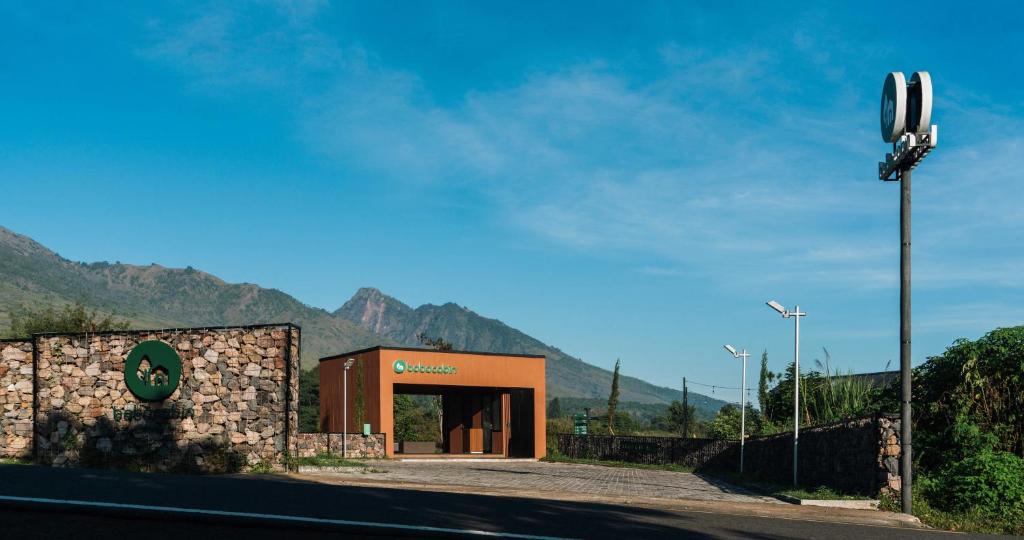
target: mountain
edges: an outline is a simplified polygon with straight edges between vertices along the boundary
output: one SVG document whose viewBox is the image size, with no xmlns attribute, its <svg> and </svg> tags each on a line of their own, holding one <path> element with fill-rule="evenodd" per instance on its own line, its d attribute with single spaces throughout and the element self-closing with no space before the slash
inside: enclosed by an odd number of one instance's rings
<svg viewBox="0 0 1024 540">
<path fill-rule="evenodd" d="M 490 352 L 503 352 L 523 354 L 544 354 L 547 358 L 548 397 L 607 398 L 612 376 L 610 371 L 584 362 L 505 324 L 498 320 L 484 317 L 467 308 L 449 302 L 440 306 L 428 304 L 413 308 L 373 288 L 363 288 L 332 315 L 405 346 L 419 346 L 418 334 L 423 333 L 431 337 L 440 337 L 451 343 L 455 349 Z M 666 404 L 681 398 L 681 391 L 677 388 L 660 387 L 634 377 L 620 376 L 620 401 L 647 404 Z M 717 411 L 725 402 L 691 393 L 694 402 L 709 410 Z"/>
<path fill-rule="evenodd" d="M 320 357 L 377 345 L 420 346 L 416 336 L 420 332 L 450 340 L 458 349 L 545 355 L 547 359 L 548 395 L 606 400 L 612 373 L 584 362 L 494 319 L 486 318 L 453 303 L 412 308 L 374 289 L 363 288 L 334 313 L 304 304 L 285 293 L 251 284 L 232 284 L 194 268 L 169 268 L 154 264 L 145 266 L 103 262 L 86 263 L 67 260 L 31 239 L 0 227 L 0 335 L 10 328 L 11 314 L 48 307 L 57 308 L 78 301 L 91 309 L 129 319 L 135 328 L 185 327 L 293 322 L 303 327 L 301 359 L 304 367 L 314 367 Z M 621 403 L 666 404 L 680 397 L 679 389 L 660 387 L 632 377 L 621 377 Z M 691 392 L 693 403 L 714 412 L 725 402 L 709 399 L 706 404 Z"/>
<path fill-rule="evenodd" d="M 229 284 L 214 276 L 191 268 L 177 269 L 156 265 L 142 266 L 123 264 L 74 262 L 63 258 L 31 239 L 0 226 L 0 334 L 10 327 L 10 314 L 47 307 L 58 307 L 79 301 L 92 309 L 129 319 L 136 328 L 184 327 L 293 322 L 302 327 L 301 361 L 306 368 L 316 365 L 319 358 L 331 354 L 387 343 L 386 339 L 320 309 L 308 306 L 280 291 L 251 284 Z"/>
</svg>

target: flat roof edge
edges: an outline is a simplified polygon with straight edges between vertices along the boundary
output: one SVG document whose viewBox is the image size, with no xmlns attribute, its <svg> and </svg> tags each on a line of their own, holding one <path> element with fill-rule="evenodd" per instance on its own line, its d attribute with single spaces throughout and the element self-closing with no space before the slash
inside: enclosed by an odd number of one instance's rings
<svg viewBox="0 0 1024 540">
<path fill-rule="evenodd" d="M 501 353 L 478 351 L 453 350 L 447 351 L 426 348 L 422 348 L 378 345 L 376 346 L 329 356 L 320 358 L 320 362 L 337 359 L 349 356 L 361 354 L 377 350 L 391 350 L 415 352 L 424 352 L 450 354 L 462 354 L 492 356 L 499 356 L 523 358 L 537 358 L 546 359 L 546 355 L 537 355 L 510 353 Z"/>
</svg>

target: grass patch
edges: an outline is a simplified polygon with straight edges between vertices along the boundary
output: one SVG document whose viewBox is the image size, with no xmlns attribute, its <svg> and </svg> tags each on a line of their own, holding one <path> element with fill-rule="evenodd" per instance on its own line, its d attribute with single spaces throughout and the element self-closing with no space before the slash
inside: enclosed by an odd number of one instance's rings
<svg viewBox="0 0 1024 540">
<path fill-rule="evenodd" d="M 555 463 L 567 463 L 596 465 L 609 467 L 630 468 L 653 470 L 662 470 L 676 472 L 693 472 L 693 468 L 674 464 L 647 464 L 605 460 L 583 459 L 576 459 L 563 456 L 549 455 L 541 459 L 541 461 Z"/>
<path fill-rule="evenodd" d="M 296 468 L 302 466 L 331 467 L 368 467 L 366 463 L 358 460 L 346 459 L 334 454 L 319 454 L 312 457 L 298 457 L 288 458 L 288 464 L 289 468 Z"/>
<path fill-rule="evenodd" d="M 738 473 L 716 472 L 712 475 L 731 484 L 749 489 L 760 494 L 777 497 L 787 497 L 805 500 L 875 500 L 870 497 L 857 494 L 841 492 L 826 486 L 809 487 L 803 486 L 798 487 L 754 480 L 747 477 L 740 476 Z"/>
<path fill-rule="evenodd" d="M 934 507 L 931 503 L 920 491 L 915 481 L 912 497 L 913 514 L 925 524 L 933 528 L 957 532 L 1020 535 L 1024 535 L 1024 524 L 1006 516 L 996 516 L 978 511 L 963 513 L 944 511 Z M 901 502 L 897 493 L 883 495 L 880 499 L 880 509 L 895 512 L 901 512 Z"/>
<path fill-rule="evenodd" d="M 0 458 L 0 465 L 26 465 L 33 464 L 31 460 L 27 458 Z"/>
<path fill-rule="evenodd" d="M 780 489 L 780 490 L 773 492 L 781 495 L 804 500 L 875 500 L 866 496 L 842 493 L 825 486 L 819 486 L 813 489 L 799 488 Z"/>
</svg>

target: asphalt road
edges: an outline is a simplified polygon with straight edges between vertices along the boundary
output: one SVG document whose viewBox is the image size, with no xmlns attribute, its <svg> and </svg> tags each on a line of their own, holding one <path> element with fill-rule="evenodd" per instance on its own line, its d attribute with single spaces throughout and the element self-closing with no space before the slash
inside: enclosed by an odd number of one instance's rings
<svg viewBox="0 0 1024 540">
<path fill-rule="evenodd" d="M 571 538 L 742 538 L 773 539 L 793 538 L 864 539 L 936 538 L 943 533 L 920 530 L 831 523 L 593 503 L 322 484 L 273 475 L 214 476 L 186 476 L 7 465 L 0 468 L 0 536 L 13 539 L 66 537 L 111 539 L 120 537 L 171 538 L 263 539 L 341 537 L 475 537 L 488 533 Z M 308 518 L 290 521 L 283 516 Z M 347 520 L 341 523 L 314 520 Z M 25 498 L 47 499 L 43 501 L 29 501 Z"/>
</svg>

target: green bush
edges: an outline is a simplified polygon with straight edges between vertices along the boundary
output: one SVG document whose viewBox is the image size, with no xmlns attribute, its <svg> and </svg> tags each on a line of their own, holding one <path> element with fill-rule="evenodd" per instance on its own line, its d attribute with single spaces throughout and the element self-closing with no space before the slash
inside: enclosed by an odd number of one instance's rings
<svg viewBox="0 0 1024 540">
<path fill-rule="evenodd" d="M 914 371 L 915 458 L 926 471 L 938 471 L 953 463 L 979 453 L 979 448 L 991 446 L 996 450 L 1009 452 L 1024 458 L 1024 326 L 999 328 L 974 341 L 963 339 L 957 340 L 942 355 L 931 357 Z"/>
<path fill-rule="evenodd" d="M 944 468 L 933 485 L 929 486 L 930 495 L 942 505 L 944 509 L 956 512 L 968 512 L 975 509 L 989 515 L 1010 518 L 1024 522 L 1024 460 L 1008 452 L 986 449 L 953 463 Z"/>
</svg>

